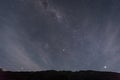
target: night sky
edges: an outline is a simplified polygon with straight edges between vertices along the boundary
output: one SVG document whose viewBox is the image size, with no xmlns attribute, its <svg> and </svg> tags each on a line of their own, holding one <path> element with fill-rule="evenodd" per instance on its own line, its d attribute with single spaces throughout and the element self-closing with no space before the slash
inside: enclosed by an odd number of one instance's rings
<svg viewBox="0 0 120 80">
<path fill-rule="evenodd" d="M 72 71 L 87 70 L 112 71 L 116 72 L 120 72 L 120 0 L 0 0 L 0 67 L 5 70 L 14 71 L 31 71 L 54 70 L 70 70 Z"/>
</svg>

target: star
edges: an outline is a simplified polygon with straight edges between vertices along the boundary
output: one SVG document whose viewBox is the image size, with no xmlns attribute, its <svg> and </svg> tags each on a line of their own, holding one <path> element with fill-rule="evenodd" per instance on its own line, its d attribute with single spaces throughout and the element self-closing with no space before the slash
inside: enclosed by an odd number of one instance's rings
<svg viewBox="0 0 120 80">
<path fill-rule="evenodd" d="M 104 66 L 104 69 L 107 69 L 107 66 Z"/>
</svg>

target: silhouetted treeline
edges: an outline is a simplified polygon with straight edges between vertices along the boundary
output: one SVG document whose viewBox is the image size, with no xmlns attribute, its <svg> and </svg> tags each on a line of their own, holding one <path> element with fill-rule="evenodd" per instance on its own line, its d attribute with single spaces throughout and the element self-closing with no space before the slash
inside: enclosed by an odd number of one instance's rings
<svg viewBox="0 0 120 80">
<path fill-rule="evenodd" d="M 120 75 L 119 73 L 107 72 L 91 71 L 81 71 L 77 72 L 65 71 L 56 71 L 50 70 L 52 71 L 48 71 L 34 72 L 16 72 L 4 71 L 0 71 L 0 80 L 120 80 Z"/>
</svg>

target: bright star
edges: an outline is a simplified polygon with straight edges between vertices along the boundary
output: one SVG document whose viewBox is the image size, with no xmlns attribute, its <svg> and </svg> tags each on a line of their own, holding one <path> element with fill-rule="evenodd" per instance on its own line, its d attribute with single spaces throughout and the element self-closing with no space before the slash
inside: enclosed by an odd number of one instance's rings
<svg viewBox="0 0 120 80">
<path fill-rule="evenodd" d="M 104 66 L 104 69 L 107 69 L 107 66 Z"/>
</svg>

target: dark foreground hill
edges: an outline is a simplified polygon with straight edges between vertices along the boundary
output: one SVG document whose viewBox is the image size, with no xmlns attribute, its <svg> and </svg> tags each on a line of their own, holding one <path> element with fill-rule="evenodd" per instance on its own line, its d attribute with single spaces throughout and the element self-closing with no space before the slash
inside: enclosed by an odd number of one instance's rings
<svg viewBox="0 0 120 80">
<path fill-rule="evenodd" d="M 0 71 L 0 80 L 120 80 L 120 75 L 119 73 L 107 72 L 91 71 L 81 71 L 77 72 L 65 71 L 49 71 L 33 72 L 14 72 L 4 71 Z"/>
</svg>

